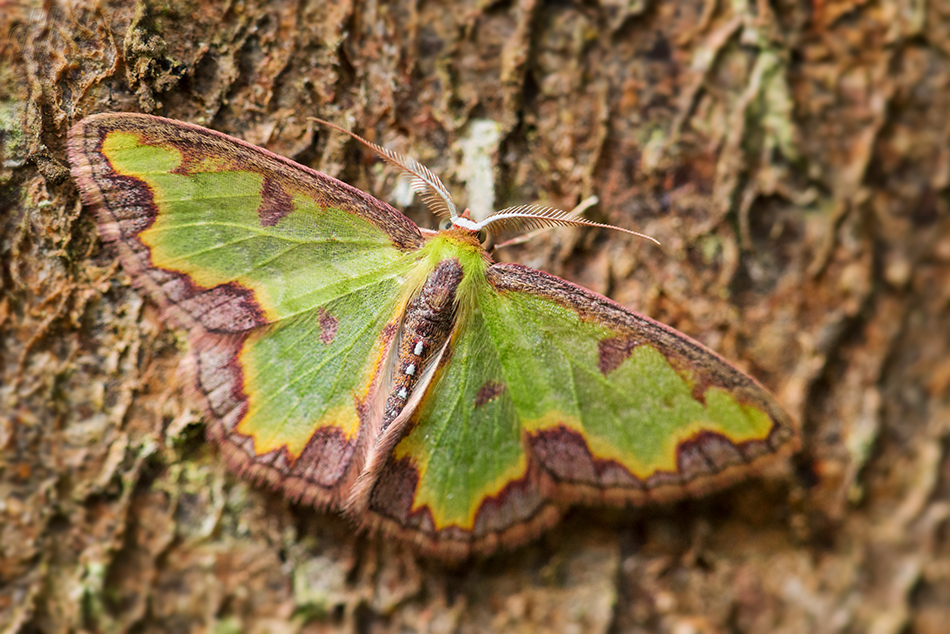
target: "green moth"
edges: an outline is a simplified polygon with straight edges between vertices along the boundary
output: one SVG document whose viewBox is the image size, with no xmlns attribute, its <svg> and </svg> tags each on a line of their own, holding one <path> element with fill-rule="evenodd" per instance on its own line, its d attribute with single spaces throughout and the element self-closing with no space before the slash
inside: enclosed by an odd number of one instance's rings
<svg viewBox="0 0 950 634">
<path fill-rule="evenodd" d="M 79 121 L 69 132 L 68 156 L 84 202 L 97 212 L 100 231 L 135 280 L 163 309 L 170 323 L 189 332 L 190 350 L 185 360 L 195 394 L 206 412 L 209 433 L 234 471 L 318 508 L 342 510 L 363 527 L 380 530 L 417 544 L 423 552 L 455 558 L 521 543 L 553 524 L 570 504 L 632 504 L 696 494 L 725 485 L 795 448 L 798 436 L 789 417 L 757 382 L 685 335 L 571 283 L 525 266 L 494 263 L 477 238 L 486 227 L 588 223 L 549 209 L 522 207 L 501 211 L 479 224 L 458 213 L 442 183 L 423 166 L 357 138 L 411 176 L 413 186 L 444 220 L 440 232 L 422 230 L 392 207 L 338 180 L 231 137 L 190 124 L 138 114 L 101 114 Z"/>
</svg>

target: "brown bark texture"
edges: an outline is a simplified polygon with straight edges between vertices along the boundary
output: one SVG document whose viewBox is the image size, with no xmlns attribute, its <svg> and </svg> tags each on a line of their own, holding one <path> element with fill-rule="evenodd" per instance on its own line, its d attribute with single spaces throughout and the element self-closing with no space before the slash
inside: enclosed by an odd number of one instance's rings
<svg viewBox="0 0 950 634">
<path fill-rule="evenodd" d="M 950 9 L 945 2 L 635 0 L 299 1 L 18 1 L 0 5 L 0 632 L 481 632 L 947 632 L 950 616 Z M 342 136 L 316 127 L 307 116 L 326 118 L 417 159 L 442 176 L 460 204 L 477 210 L 538 201 L 565 209 L 594 194 L 600 199 L 586 217 L 650 233 L 660 249 L 614 231 L 558 229 L 496 254 L 578 282 L 701 340 L 765 383 L 801 426 L 802 450 L 772 473 L 701 499 L 635 509 L 576 508 L 556 527 L 527 546 L 452 567 L 420 557 L 409 548 L 355 532 L 345 520 L 282 500 L 227 473 L 177 375 L 185 337 L 167 328 L 100 241 L 93 217 L 81 205 L 65 159 L 65 132 L 79 118 L 100 111 L 148 112 L 212 127 L 325 171 L 395 204 L 423 227 L 437 224 L 417 199 L 409 203 L 394 174 Z"/>
</svg>

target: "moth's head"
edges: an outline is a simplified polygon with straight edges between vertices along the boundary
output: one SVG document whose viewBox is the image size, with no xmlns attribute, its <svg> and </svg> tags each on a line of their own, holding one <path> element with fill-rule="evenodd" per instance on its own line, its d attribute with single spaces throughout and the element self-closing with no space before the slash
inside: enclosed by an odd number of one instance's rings
<svg viewBox="0 0 950 634">
<path fill-rule="evenodd" d="M 439 229 L 444 232 L 451 231 L 470 238 L 474 240 L 479 244 L 483 244 L 487 241 L 488 233 L 486 229 L 471 219 L 470 211 L 467 207 L 459 216 L 450 216 L 442 218 L 439 224 Z"/>
</svg>

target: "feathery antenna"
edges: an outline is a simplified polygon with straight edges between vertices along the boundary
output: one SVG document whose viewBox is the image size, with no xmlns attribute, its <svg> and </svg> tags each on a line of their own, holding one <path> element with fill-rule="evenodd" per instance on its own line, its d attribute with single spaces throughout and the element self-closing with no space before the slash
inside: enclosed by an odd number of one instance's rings
<svg viewBox="0 0 950 634">
<path fill-rule="evenodd" d="M 537 205 L 519 205 L 496 212 L 484 220 L 476 224 L 478 229 L 487 228 L 492 224 L 503 230 L 516 230 L 526 228 L 535 229 L 552 226 L 586 226 L 613 229 L 651 241 L 658 245 L 660 244 L 655 238 L 641 233 L 615 226 L 586 220 L 577 217 L 573 212 Z"/>
<path fill-rule="evenodd" d="M 439 178 L 426 167 L 414 159 L 407 157 L 369 141 L 354 133 L 333 123 L 314 117 L 308 117 L 313 121 L 349 136 L 377 154 L 387 163 L 397 168 L 410 179 L 410 186 L 424 201 L 433 213 L 440 217 L 450 217 L 454 226 L 476 232 L 494 225 L 498 230 L 539 229 L 555 226 L 585 226 L 612 229 L 645 239 L 659 245 L 658 241 L 650 236 L 616 226 L 580 219 L 576 210 L 570 212 L 539 205 L 519 205 L 496 212 L 479 223 L 459 214 L 449 192 Z"/>
<path fill-rule="evenodd" d="M 393 151 L 373 143 L 350 131 L 330 122 L 314 117 L 309 117 L 309 119 L 339 132 L 346 134 L 376 153 L 387 163 L 397 168 L 410 179 L 410 186 L 423 200 L 434 214 L 440 217 L 446 217 L 457 218 L 459 215 L 450 194 L 440 179 L 427 168 L 414 159 L 403 156 Z"/>
<path fill-rule="evenodd" d="M 513 246 L 529 242 L 537 236 L 542 233 L 550 231 L 556 227 L 548 226 L 524 233 L 494 245 L 495 250 L 502 248 Z M 583 216 L 584 212 L 598 203 L 600 199 L 596 196 L 592 195 L 582 201 L 567 213 L 570 218 L 577 218 Z"/>
</svg>

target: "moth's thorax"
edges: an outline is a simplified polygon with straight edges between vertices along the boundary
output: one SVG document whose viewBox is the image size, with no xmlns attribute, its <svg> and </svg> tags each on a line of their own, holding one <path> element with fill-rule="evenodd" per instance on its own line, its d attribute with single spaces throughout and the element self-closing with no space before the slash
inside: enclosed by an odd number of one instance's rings
<svg viewBox="0 0 950 634">
<path fill-rule="evenodd" d="M 464 274 L 462 266 L 458 259 L 450 258 L 441 261 L 429 275 L 422 286 L 407 305 L 399 339 L 390 390 L 384 410 L 382 426 L 383 431 L 399 415 L 419 381 L 421 374 L 445 343 L 451 332 L 456 314 L 456 292 Z"/>
<path fill-rule="evenodd" d="M 450 321 L 454 313 L 453 305 L 455 296 L 455 292 L 463 276 L 462 267 L 457 259 L 443 260 L 430 275 L 417 296 L 409 304 L 409 311 L 414 309 L 421 319 L 436 321 Z M 407 311 L 407 321 L 411 317 Z"/>
</svg>

